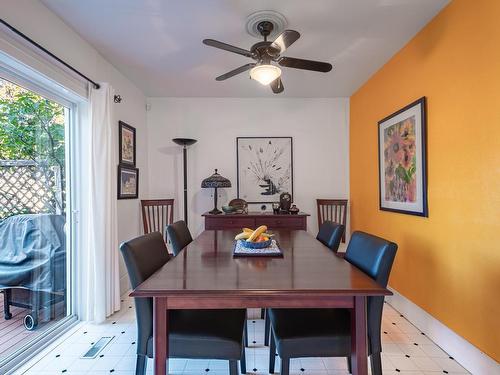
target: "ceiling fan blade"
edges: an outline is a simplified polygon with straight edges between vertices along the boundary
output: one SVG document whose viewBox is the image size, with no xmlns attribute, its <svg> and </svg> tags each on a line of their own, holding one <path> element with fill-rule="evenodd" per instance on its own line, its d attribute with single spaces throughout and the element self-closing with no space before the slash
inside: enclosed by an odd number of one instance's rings
<svg viewBox="0 0 500 375">
<path fill-rule="evenodd" d="M 211 39 L 204 39 L 203 42 L 206 45 L 224 50 L 242 55 L 247 57 L 251 57 L 252 59 L 253 55 L 252 52 L 249 51 L 235 46 Z"/>
<path fill-rule="evenodd" d="M 256 65 L 255 63 L 249 63 L 245 65 L 244 65 L 226 73 L 217 77 L 216 78 L 217 81 L 222 81 L 232 77 L 236 75 L 246 71 L 250 69 Z"/>
<path fill-rule="evenodd" d="M 267 51 L 271 56 L 276 56 L 282 53 L 291 45 L 300 38 L 300 33 L 294 30 L 284 30 L 272 43 L 268 48 Z"/>
<path fill-rule="evenodd" d="M 272 88 L 273 93 L 278 94 L 284 91 L 284 87 L 280 76 L 278 78 L 271 82 L 270 84 L 271 90 Z"/>
<path fill-rule="evenodd" d="M 281 57 L 278 61 L 279 65 L 282 66 L 292 68 L 308 70 L 322 72 L 328 72 L 332 70 L 332 65 L 328 63 L 316 61 L 302 59 L 287 57 Z"/>
</svg>

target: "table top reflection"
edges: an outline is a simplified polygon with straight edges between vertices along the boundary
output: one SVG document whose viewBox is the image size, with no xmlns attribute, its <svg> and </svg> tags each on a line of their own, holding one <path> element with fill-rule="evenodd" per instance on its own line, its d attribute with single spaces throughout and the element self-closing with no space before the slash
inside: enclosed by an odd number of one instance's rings
<svg viewBox="0 0 500 375">
<path fill-rule="evenodd" d="M 206 230 L 190 244 L 148 279 L 136 288 L 131 295 L 135 297 L 149 297 L 187 295 L 218 295 L 247 296 L 278 293 L 294 294 L 315 293 L 343 296 L 354 296 L 387 295 L 391 294 L 387 289 L 382 287 L 357 268 L 335 254 L 305 231 L 273 231 L 283 253 L 282 258 L 254 257 L 233 257 L 234 237 L 239 230 L 224 230 L 214 231 Z"/>
</svg>

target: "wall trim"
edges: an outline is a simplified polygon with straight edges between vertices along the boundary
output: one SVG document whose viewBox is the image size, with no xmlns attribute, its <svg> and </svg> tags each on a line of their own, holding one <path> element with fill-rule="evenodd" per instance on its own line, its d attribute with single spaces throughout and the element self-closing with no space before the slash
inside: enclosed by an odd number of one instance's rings
<svg viewBox="0 0 500 375">
<path fill-rule="evenodd" d="M 488 356 L 475 346 L 446 326 L 424 310 L 402 295 L 395 290 L 389 287 L 394 294 L 393 296 L 386 297 L 387 302 L 402 314 L 414 325 L 423 332 L 435 343 L 454 358 L 457 362 L 474 375 L 488 375 L 500 373 L 500 366 L 495 360 Z"/>
</svg>

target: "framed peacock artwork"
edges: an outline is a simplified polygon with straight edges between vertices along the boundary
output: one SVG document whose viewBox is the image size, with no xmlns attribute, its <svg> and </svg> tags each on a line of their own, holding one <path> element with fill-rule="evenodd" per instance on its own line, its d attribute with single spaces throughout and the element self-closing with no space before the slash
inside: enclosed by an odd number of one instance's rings
<svg viewBox="0 0 500 375">
<path fill-rule="evenodd" d="M 284 192 L 291 193 L 293 198 L 293 156 L 292 137 L 238 137 L 236 141 L 237 145 L 237 190 L 238 198 L 243 199 L 249 203 L 267 203 L 278 202 L 280 194 Z"/>
<path fill-rule="evenodd" d="M 378 122 L 379 182 L 379 195 L 380 209 L 382 210 L 427 217 L 428 213 L 427 194 L 426 135 L 426 98 L 423 97 Z"/>
</svg>

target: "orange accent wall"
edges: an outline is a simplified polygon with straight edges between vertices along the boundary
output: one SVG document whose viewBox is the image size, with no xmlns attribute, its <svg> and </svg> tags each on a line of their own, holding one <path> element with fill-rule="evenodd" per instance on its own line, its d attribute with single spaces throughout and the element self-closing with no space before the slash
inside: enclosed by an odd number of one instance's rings
<svg viewBox="0 0 500 375">
<path fill-rule="evenodd" d="M 401 50 L 353 95 L 350 102 L 350 178 L 351 226 L 353 230 L 364 230 L 397 242 L 399 249 L 390 281 L 392 287 L 494 359 L 500 362 L 500 20 L 500 0 L 455 0 L 446 7 Z M 428 186 L 429 218 L 380 211 L 378 197 L 377 121 L 423 96 L 427 96 Z"/>
</svg>

